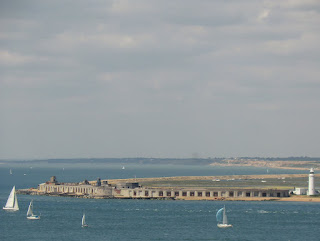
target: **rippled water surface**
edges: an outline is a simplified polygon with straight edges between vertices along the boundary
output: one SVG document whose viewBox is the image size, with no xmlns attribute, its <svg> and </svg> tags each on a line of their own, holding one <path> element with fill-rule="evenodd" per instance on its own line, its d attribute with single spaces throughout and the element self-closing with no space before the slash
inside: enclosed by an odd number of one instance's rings
<svg viewBox="0 0 320 241">
<path fill-rule="evenodd" d="M 18 195 L 20 212 L 10 212 L 0 211 L 0 240 L 18 241 L 23 240 L 87 240 L 200 240 L 319 240 L 318 230 L 320 225 L 320 203 L 262 202 L 178 201 L 148 200 L 100 200 L 60 197 L 32 196 Z M 92 180 L 98 177 L 105 178 L 126 178 L 135 176 L 142 177 L 187 175 L 219 175 L 242 174 L 265 174 L 265 168 L 210 168 L 202 166 L 158 166 L 154 165 L 146 166 L 137 165 L 127 166 L 125 170 L 121 170 L 121 165 L 89 165 L 83 164 L 79 166 L 69 165 L 50 166 L 10 165 L 0 165 L 0 202 L 3 207 L 13 185 L 19 188 L 36 187 L 38 183 L 44 182 L 52 175 L 56 175 L 59 181 L 80 181 L 85 179 Z M 215 212 L 226 204 L 228 218 L 234 227 L 226 230 L 216 228 Z M 35 213 L 41 213 L 41 220 L 26 220 L 27 207 L 31 199 L 33 199 Z M 84 211 L 89 228 L 81 228 L 81 218 Z M 269 170 L 269 173 L 300 173 L 296 171 L 277 170 Z M 13 174 L 8 174 L 11 167 Z"/>
</svg>

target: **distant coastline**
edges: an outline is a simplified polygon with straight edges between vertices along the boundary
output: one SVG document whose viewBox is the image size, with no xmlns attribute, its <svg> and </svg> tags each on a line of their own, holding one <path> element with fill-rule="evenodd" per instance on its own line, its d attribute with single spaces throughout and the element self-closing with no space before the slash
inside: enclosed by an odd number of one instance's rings
<svg viewBox="0 0 320 241">
<path fill-rule="evenodd" d="M 308 170 L 311 168 L 320 169 L 320 158 L 314 157 L 290 157 L 282 158 L 278 157 L 274 158 L 252 157 L 223 158 L 153 158 L 135 157 L 133 158 L 72 158 L 50 159 L 28 160 L 0 160 L 0 164 L 9 163 L 29 163 L 68 164 L 79 164 L 83 163 L 102 164 L 118 164 L 125 165 L 129 164 L 152 165 L 205 165 L 218 166 L 245 167 L 273 168 L 299 170 Z"/>
<path fill-rule="evenodd" d="M 236 166 L 243 167 L 255 167 L 276 168 L 281 169 L 302 170 L 309 170 L 311 167 L 316 168 L 320 168 L 320 162 L 317 160 L 311 160 L 313 161 L 307 160 L 303 161 L 299 160 L 273 160 L 273 161 L 261 159 L 247 159 L 239 158 L 241 159 L 235 158 L 237 159 L 225 159 L 219 162 L 215 162 L 210 164 L 212 166 L 225 166 L 238 167 Z"/>
</svg>

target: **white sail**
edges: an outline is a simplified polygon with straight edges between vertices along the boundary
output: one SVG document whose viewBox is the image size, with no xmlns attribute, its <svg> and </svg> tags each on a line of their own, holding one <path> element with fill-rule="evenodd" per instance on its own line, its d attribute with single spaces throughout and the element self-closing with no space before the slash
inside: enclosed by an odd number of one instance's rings
<svg viewBox="0 0 320 241">
<path fill-rule="evenodd" d="M 27 215 L 28 216 L 33 216 L 33 201 L 31 201 L 28 208 Z"/>
<path fill-rule="evenodd" d="M 15 200 L 14 198 L 15 201 L 14 202 L 14 208 L 15 210 L 19 210 L 18 202 L 16 192 L 14 195 Z"/>
<path fill-rule="evenodd" d="M 3 208 L 4 209 L 15 211 L 19 210 L 19 208 L 18 204 L 17 197 L 15 190 L 15 185 L 12 189 L 12 190 L 9 196 L 6 204 Z"/>
<path fill-rule="evenodd" d="M 225 209 L 224 207 L 223 218 L 223 224 L 227 224 L 228 223 L 226 213 L 225 214 Z"/>
<path fill-rule="evenodd" d="M 82 221 L 82 227 L 88 227 L 88 225 L 86 223 L 85 218 L 85 214 L 83 214 Z"/>
<path fill-rule="evenodd" d="M 6 204 L 5 207 L 8 208 L 13 208 L 14 206 L 14 202 L 15 196 L 14 198 L 15 194 L 15 185 L 12 190 L 13 191 L 11 191 Z"/>
</svg>

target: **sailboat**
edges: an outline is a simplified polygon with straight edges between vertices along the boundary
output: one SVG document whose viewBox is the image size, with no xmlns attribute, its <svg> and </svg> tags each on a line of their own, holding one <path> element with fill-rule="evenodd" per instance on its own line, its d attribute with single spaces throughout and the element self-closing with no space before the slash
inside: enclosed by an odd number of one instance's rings
<svg viewBox="0 0 320 241">
<path fill-rule="evenodd" d="M 33 200 L 31 200 L 31 201 L 28 208 L 27 215 L 27 219 L 35 220 L 40 219 L 40 214 L 39 216 L 34 214 L 33 213 Z"/>
<path fill-rule="evenodd" d="M 122 166 L 122 170 L 126 169 L 125 168 L 125 166 Z"/>
<path fill-rule="evenodd" d="M 85 221 L 85 214 L 83 214 L 82 219 L 82 227 L 88 227 L 88 226 Z"/>
<path fill-rule="evenodd" d="M 10 195 L 9 196 L 6 204 L 5 207 L 3 207 L 4 210 L 17 211 L 19 210 L 18 202 L 17 200 L 17 196 L 15 190 L 15 186 L 14 186 L 11 191 Z"/>
<path fill-rule="evenodd" d="M 10 174 L 10 175 L 14 174 L 12 173 L 12 169 L 11 168 L 9 172 Z"/>
<path fill-rule="evenodd" d="M 217 220 L 218 222 L 217 226 L 220 228 L 228 228 L 233 226 L 230 224 L 228 224 L 226 213 L 226 211 L 225 207 L 220 209 L 219 209 L 216 215 Z"/>
</svg>

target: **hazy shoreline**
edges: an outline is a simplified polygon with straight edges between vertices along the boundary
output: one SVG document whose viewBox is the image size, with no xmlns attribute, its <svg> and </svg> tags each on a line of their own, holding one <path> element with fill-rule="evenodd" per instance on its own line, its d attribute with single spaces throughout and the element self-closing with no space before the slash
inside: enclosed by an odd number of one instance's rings
<svg viewBox="0 0 320 241">
<path fill-rule="evenodd" d="M 286 157 L 282 158 L 278 157 L 273 158 L 253 157 L 222 158 L 213 157 L 205 158 L 156 158 L 134 157 L 128 158 L 60 158 L 52 159 L 6 160 L 4 159 L 0 160 L 0 164 L 69 164 L 73 165 L 80 164 L 111 164 L 128 165 L 132 164 L 147 165 L 187 165 L 194 166 L 192 165 L 209 166 L 234 167 L 241 167 L 272 168 L 294 170 L 307 170 L 311 168 L 320 168 L 320 158 L 314 157 Z"/>
</svg>

